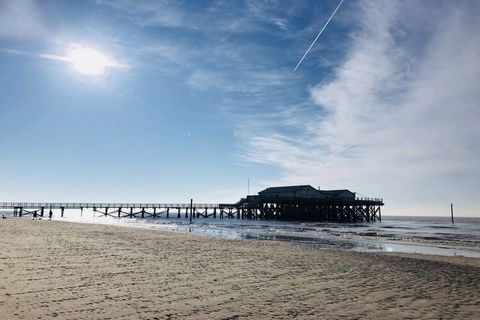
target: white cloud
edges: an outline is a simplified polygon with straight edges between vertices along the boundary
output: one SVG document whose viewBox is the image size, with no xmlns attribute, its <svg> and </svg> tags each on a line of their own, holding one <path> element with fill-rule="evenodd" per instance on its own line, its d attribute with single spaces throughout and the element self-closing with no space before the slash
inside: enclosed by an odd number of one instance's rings
<svg viewBox="0 0 480 320">
<path fill-rule="evenodd" d="M 359 3 L 360 9 L 359 24 L 352 35 L 345 61 L 335 68 L 334 77 L 310 89 L 311 99 L 318 107 L 316 114 L 296 112 L 286 115 L 283 121 L 287 127 L 293 127 L 300 132 L 295 135 L 273 127 L 257 118 L 257 126 L 266 128 L 267 132 L 240 133 L 247 141 L 245 156 L 251 160 L 281 167 L 284 175 L 279 183 L 307 182 L 327 188 L 349 187 L 357 191 L 386 197 L 393 209 L 406 208 L 403 203 L 413 203 L 436 210 L 453 200 L 461 202 L 474 213 L 474 190 L 480 189 L 480 172 L 478 168 L 480 127 L 480 63 L 479 23 L 475 20 L 479 10 L 473 3 L 426 3 L 368 1 Z M 431 16 L 442 16 L 441 21 Z"/>
<path fill-rule="evenodd" d="M 269 92 L 269 90 L 282 90 L 282 86 L 286 85 L 293 80 L 291 76 L 285 71 L 259 70 L 237 70 L 237 74 L 228 74 L 227 72 L 203 70 L 194 70 L 188 79 L 188 83 L 191 88 L 198 90 L 221 90 L 224 92 L 231 92 L 257 94 L 262 95 Z"/>
<path fill-rule="evenodd" d="M 97 0 L 98 4 L 109 6 L 113 8 L 127 13 L 133 22 L 142 27 L 154 26 L 173 27 L 193 27 L 189 21 L 185 17 L 183 11 L 177 6 L 176 2 L 165 0 L 158 1 L 138 0 L 133 1 L 131 0 Z"/>
<path fill-rule="evenodd" d="M 46 36 L 47 31 L 44 25 L 41 12 L 35 1 L 31 0 L 18 0 L 14 1 L 0 1 L 0 38 L 21 39 Z"/>
</svg>

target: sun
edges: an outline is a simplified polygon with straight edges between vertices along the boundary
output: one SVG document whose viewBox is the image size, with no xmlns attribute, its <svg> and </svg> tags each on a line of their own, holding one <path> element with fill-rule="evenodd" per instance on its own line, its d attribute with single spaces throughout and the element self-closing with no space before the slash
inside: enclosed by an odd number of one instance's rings
<svg viewBox="0 0 480 320">
<path fill-rule="evenodd" d="M 78 72 L 82 74 L 93 76 L 98 76 L 102 75 L 107 71 L 108 67 L 116 66 L 115 64 L 109 57 L 102 53 L 92 48 L 88 47 L 76 47 L 71 49 L 68 56 L 69 60 L 72 64 L 74 69 Z"/>
</svg>

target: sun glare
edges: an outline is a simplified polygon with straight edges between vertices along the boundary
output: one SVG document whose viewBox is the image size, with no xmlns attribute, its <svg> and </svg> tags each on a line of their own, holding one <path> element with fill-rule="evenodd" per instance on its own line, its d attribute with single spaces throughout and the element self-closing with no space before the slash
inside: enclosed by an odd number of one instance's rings
<svg viewBox="0 0 480 320">
<path fill-rule="evenodd" d="M 69 54 L 69 59 L 72 64 L 74 69 L 80 73 L 87 75 L 96 76 L 101 75 L 105 73 L 108 67 L 113 65 L 113 63 L 107 56 L 100 52 L 92 48 L 86 47 L 79 47 L 71 50 Z"/>
</svg>

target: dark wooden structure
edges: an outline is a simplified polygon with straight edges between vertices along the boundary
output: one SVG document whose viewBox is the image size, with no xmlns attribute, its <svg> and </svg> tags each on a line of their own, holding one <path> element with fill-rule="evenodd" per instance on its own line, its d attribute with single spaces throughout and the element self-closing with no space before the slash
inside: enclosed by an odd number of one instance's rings
<svg viewBox="0 0 480 320">
<path fill-rule="evenodd" d="M 248 219 L 284 220 L 319 221 L 342 222 L 368 222 L 381 221 L 381 208 L 384 204 L 382 199 L 378 198 L 356 197 L 356 194 L 348 190 L 318 190 L 308 185 L 300 185 L 298 186 L 272 187 L 259 192 L 258 195 L 248 196 L 235 204 Z"/>
<path fill-rule="evenodd" d="M 339 222 L 368 222 L 381 221 L 381 208 L 384 204 L 382 199 L 376 198 L 359 198 L 353 193 L 348 190 L 318 190 L 310 186 L 304 185 L 300 186 L 276 187 L 266 189 L 253 196 L 250 195 L 234 204 L 223 204 L 185 203 L 177 204 L 167 203 L 163 204 L 159 203 L 41 203 L 7 202 L 0 203 L 0 209 L 13 209 L 13 215 L 19 217 L 36 213 L 39 217 L 51 216 L 54 210 L 63 217 L 66 209 L 76 209 L 82 211 L 86 209 L 91 209 L 95 212 L 108 216 L 119 218 L 173 217 L 190 219 L 195 218 L 233 218 L 240 219 L 324 221 Z"/>
</svg>

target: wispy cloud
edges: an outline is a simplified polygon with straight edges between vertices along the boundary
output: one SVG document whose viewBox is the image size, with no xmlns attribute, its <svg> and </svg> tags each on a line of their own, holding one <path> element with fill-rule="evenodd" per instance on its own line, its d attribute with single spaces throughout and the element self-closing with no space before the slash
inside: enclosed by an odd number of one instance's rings
<svg viewBox="0 0 480 320">
<path fill-rule="evenodd" d="M 44 37 L 48 34 L 47 29 L 44 23 L 44 18 L 39 7 L 35 1 L 31 0 L 19 0 L 15 1 L 0 1 L 0 38 L 15 39 L 24 39 L 36 37 Z"/>
<path fill-rule="evenodd" d="M 97 0 L 96 2 L 100 5 L 108 6 L 128 14 L 129 19 L 136 24 L 143 27 L 153 26 L 176 27 L 192 27 L 193 25 L 186 19 L 183 11 L 178 7 L 178 3 L 174 1 L 164 0 L 157 1 L 139 0 L 132 1 L 130 0 Z"/>
<path fill-rule="evenodd" d="M 282 90 L 282 87 L 287 83 L 292 80 L 288 72 L 265 70 L 256 71 L 254 70 L 243 70 L 234 75 L 219 71 L 195 70 L 188 79 L 188 83 L 193 89 L 200 90 L 221 90 L 225 92 L 233 92 L 255 94 L 266 94 L 272 90 Z"/>
<path fill-rule="evenodd" d="M 313 113 L 292 112 L 283 117 L 284 128 L 295 127 L 296 134 L 272 127 L 260 116 L 255 120 L 256 126 L 267 128 L 266 132 L 239 132 L 246 143 L 245 157 L 252 161 L 275 165 L 283 170 L 282 182 L 307 181 L 313 184 L 320 183 L 334 187 L 349 186 L 388 197 L 398 205 L 404 199 L 411 202 L 432 201 L 448 201 L 460 196 L 466 202 L 466 195 L 479 188 L 480 174 L 477 161 L 480 157 L 480 146 L 477 138 L 480 134 L 480 110 L 477 105 L 480 100 L 480 66 L 476 60 L 480 55 L 479 35 L 476 31 L 480 26 L 474 17 L 479 11 L 478 5 L 473 9 L 466 3 L 425 3 L 369 1 L 359 3 L 359 23 L 352 35 L 345 61 L 336 67 L 333 78 L 310 88 L 311 101 L 319 108 Z M 432 15 L 445 17 L 442 21 L 432 19 Z"/>
<path fill-rule="evenodd" d="M 0 48 L 0 52 L 4 52 L 16 55 L 20 55 L 43 59 L 70 63 L 74 63 L 75 59 L 71 56 L 67 55 L 59 55 L 44 53 L 40 53 L 32 52 L 21 50 L 6 48 Z M 128 69 L 132 66 L 117 61 L 110 57 L 106 57 L 105 67 L 119 69 Z M 71 45 L 71 48 L 84 48 L 83 46 L 77 45 Z M 87 56 L 86 59 L 90 59 Z M 93 50 L 89 48 L 88 50 Z"/>
</svg>

